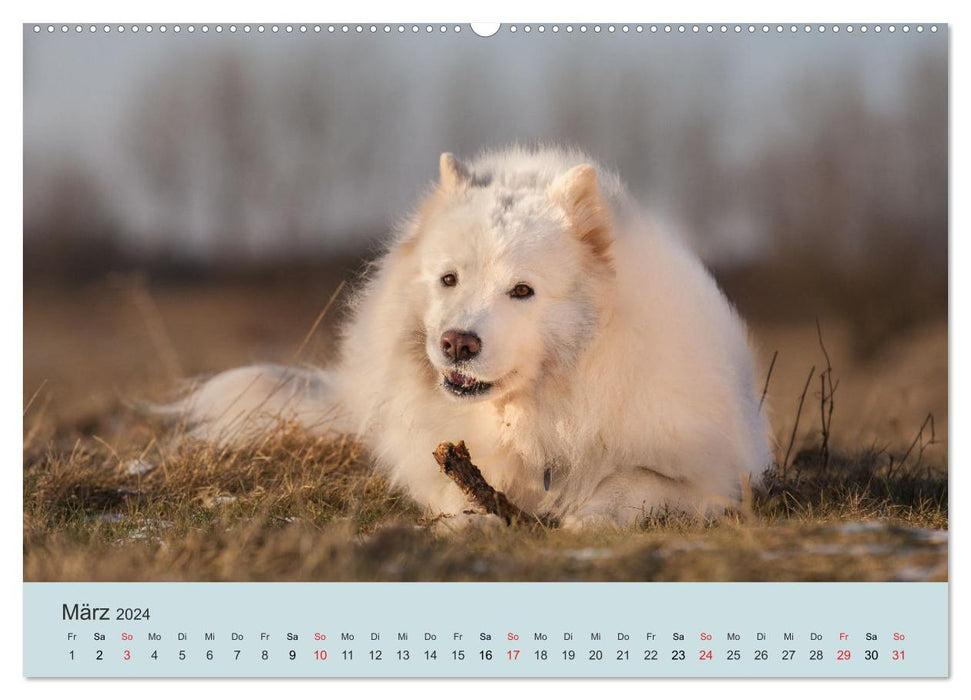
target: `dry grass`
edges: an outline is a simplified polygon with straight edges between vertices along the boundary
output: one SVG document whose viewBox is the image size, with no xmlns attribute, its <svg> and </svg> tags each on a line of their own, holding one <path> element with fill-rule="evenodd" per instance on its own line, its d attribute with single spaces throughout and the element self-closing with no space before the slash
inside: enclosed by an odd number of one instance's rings
<svg viewBox="0 0 971 700">
<path fill-rule="evenodd" d="M 942 373 L 926 369 L 940 364 L 938 331 L 919 328 L 867 365 L 852 364 L 852 338 L 838 329 L 825 335 L 833 388 L 810 386 L 798 425 L 794 414 L 810 365 L 824 369 L 814 324 L 756 329 L 766 362 L 777 356 L 768 393 L 778 440 L 777 459 L 790 452 L 785 469 L 776 469 L 738 512 L 704 523 L 677 516 L 654 516 L 635 529 L 575 532 L 484 526 L 452 531 L 449 523 L 424 513 L 369 470 L 360 446 L 346 440 L 314 438 L 286 429 L 256 447 L 236 452 L 171 440 L 171 431 L 138 417 L 122 400 L 165 392 L 174 366 L 192 375 L 257 359 L 288 360 L 335 287 L 320 282 L 309 301 L 289 286 L 154 292 L 159 317 L 148 326 L 123 287 L 90 289 L 69 299 L 27 295 L 25 324 L 24 568 L 26 580 L 942 580 L 947 577 L 946 353 Z M 308 359 L 322 359 L 331 349 L 326 329 L 307 349 Z M 936 430 L 921 422 L 929 412 L 937 415 Z"/>
<path fill-rule="evenodd" d="M 743 511 L 704 523 L 677 516 L 651 517 L 640 528 L 577 533 L 503 526 L 471 527 L 453 534 L 442 521 L 427 517 L 370 471 L 357 445 L 284 432 L 255 448 L 227 453 L 200 444 L 121 455 L 97 441 L 81 443 L 69 454 L 49 453 L 29 456 L 25 474 L 25 576 L 30 580 L 868 580 L 945 577 L 945 539 L 932 534 L 947 523 L 947 482 L 923 469 L 881 467 L 879 456 L 871 454 L 852 460 L 836 460 L 826 469 L 799 461 L 787 480 L 776 475 Z"/>
</svg>

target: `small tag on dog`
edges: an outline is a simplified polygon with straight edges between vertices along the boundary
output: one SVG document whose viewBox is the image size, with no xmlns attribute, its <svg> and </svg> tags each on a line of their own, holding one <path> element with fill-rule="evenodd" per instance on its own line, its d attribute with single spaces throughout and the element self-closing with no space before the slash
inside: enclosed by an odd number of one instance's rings
<svg viewBox="0 0 971 700">
<path fill-rule="evenodd" d="M 549 491 L 551 483 L 552 473 L 552 467 L 550 466 L 545 469 L 543 477 L 543 485 L 545 491 Z"/>
</svg>

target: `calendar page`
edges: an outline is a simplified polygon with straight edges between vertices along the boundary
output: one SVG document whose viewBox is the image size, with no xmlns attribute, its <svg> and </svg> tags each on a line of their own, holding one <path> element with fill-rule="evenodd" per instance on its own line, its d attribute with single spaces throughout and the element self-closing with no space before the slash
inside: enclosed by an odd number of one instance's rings
<svg viewBox="0 0 971 700">
<path fill-rule="evenodd" d="M 948 232 L 949 28 L 944 23 L 164 23 L 27 23 L 23 25 L 23 675 L 32 678 L 278 677 L 282 678 L 449 677 L 948 677 Z"/>
</svg>

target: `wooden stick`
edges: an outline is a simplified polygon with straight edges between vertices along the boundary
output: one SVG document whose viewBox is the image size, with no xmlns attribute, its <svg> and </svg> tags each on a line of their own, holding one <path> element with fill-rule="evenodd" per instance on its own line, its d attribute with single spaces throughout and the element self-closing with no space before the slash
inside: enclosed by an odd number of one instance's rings
<svg viewBox="0 0 971 700">
<path fill-rule="evenodd" d="M 472 463 L 471 458 L 463 440 L 456 445 L 447 442 L 441 443 L 433 453 L 443 472 L 456 483 L 471 500 L 487 512 L 499 516 L 509 525 L 516 523 L 538 525 L 549 528 L 557 527 L 558 521 L 548 514 L 540 515 L 528 513 L 511 503 L 504 493 L 497 491 L 485 480 L 477 466 Z"/>
</svg>

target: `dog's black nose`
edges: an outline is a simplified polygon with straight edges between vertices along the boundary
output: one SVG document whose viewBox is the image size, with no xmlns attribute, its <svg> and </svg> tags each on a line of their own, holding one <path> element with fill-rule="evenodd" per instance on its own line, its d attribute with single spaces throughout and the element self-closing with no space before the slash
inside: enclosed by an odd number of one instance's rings
<svg viewBox="0 0 971 700">
<path fill-rule="evenodd" d="M 480 351 L 481 345 L 481 341 L 475 334 L 456 330 L 449 330 L 442 334 L 440 342 L 443 353 L 454 362 L 465 361 L 474 358 Z"/>
</svg>

